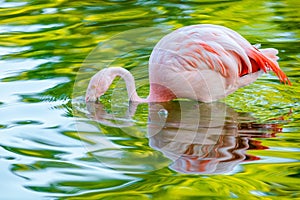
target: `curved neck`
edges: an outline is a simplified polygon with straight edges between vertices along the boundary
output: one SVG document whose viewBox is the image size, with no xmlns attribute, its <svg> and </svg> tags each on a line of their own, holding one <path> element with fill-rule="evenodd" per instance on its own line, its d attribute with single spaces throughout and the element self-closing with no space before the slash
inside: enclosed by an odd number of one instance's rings
<svg viewBox="0 0 300 200">
<path fill-rule="evenodd" d="M 147 102 L 147 99 L 140 98 L 137 93 L 136 90 L 135 82 L 134 78 L 131 73 L 127 70 L 121 67 L 114 67 L 110 68 L 106 68 L 110 70 L 112 74 L 111 73 L 113 79 L 117 76 L 119 76 L 125 80 L 123 81 L 125 81 L 128 94 L 129 100 L 135 102 Z"/>
</svg>

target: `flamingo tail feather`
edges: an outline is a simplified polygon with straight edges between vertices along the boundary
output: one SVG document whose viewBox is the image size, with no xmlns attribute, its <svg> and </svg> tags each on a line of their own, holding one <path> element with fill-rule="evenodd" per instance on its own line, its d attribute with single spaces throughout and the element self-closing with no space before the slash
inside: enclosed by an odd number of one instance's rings
<svg viewBox="0 0 300 200">
<path fill-rule="evenodd" d="M 257 71 L 261 69 L 262 70 L 266 73 L 271 70 L 274 72 L 281 82 L 291 85 L 290 81 L 286 75 L 280 68 L 277 62 L 278 57 L 276 56 L 278 52 L 277 50 L 273 48 L 263 49 L 257 50 L 255 47 L 254 49 L 250 49 L 247 53 L 251 62 L 252 68 L 252 73 Z"/>
</svg>

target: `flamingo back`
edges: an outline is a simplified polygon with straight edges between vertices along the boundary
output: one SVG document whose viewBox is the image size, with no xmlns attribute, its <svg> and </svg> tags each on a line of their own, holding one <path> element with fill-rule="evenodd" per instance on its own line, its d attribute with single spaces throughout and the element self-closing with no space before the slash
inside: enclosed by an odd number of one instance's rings
<svg viewBox="0 0 300 200">
<path fill-rule="evenodd" d="M 154 66 L 161 68 L 168 67 L 177 72 L 184 71 L 203 70 L 210 69 L 219 73 L 224 77 L 230 79 L 232 84 L 239 77 L 262 70 L 266 72 L 272 69 L 281 81 L 282 82 L 291 84 L 287 77 L 279 67 L 276 54 L 279 52 L 275 49 L 259 50 L 252 45 L 238 33 L 228 28 L 222 26 L 207 24 L 197 25 L 187 26 L 176 30 L 162 38 L 155 47 L 150 57 L 150 63 L 149 68 L 150 72 Z"/>
</svg>

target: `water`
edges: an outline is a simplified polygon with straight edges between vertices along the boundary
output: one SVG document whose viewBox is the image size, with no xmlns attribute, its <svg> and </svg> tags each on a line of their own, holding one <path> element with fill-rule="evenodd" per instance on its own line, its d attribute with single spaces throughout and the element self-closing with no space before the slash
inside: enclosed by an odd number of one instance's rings
<svg viewBox="0 0 300 200">
<path fill-rule="evenodd" d="M 1 199 L 138 199 L 232 199 L 290 199 L 299 197 L 299 140 L 300 124 L 299 33 L 299 1 L 287 0 L 283 1 L 255 1 L 255 7 L 252 1 L 103 1 L 94 2 L 80 1 L 52 1 L 48 3 L 38 3 L 34 1 L 0 1 L 0 127 Z M 148 96 L 147 62 L 154 44 L 166 33 L 179 27 L 199 23 L 209 23 L 223 25 L 236 30 L 253 44 L 259 43 L 264 47 L 273 47 L 279 49 L 280 65 L 292 82 L 292 86 L 281 85 L 273 74 L 262 75 L 255 83 L 236 92 L 220 102 L 207 104 L 183 100 L 160 104 L 127 105 L 123 82 L 117 80 L 99 104 L 85 104 L 82 98 L 88 77 L 96 71 L 107 66 L 122 66 L 131 70 L 137 80 L 138 92 L 141 96 Z"/>
</svg>

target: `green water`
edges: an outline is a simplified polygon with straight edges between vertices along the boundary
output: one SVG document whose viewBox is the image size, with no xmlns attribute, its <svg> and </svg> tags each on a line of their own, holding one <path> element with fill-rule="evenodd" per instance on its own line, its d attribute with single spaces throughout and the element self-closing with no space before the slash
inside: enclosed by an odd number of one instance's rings
<svg viewBox="0 0 300 200">
<path fill-rule="evenodd" d="M 300 92 L 299 15 L 299 0 L 265 1 L 127 1 L 58 1 L 0 1 L 0 164 L 1 176 L 0 199 L 293 199 L 300 198 L 299 175 Z M 207 104 L 183 100 L 160 104 L 127 105 L 124 82 L 116 80 L 99 104 L 86 105 L 82 99 L 88 79 L 96 71 L 107 66 L 121 66 L 130 70 L 137 80 L 138 92 L 141 96 L 148 96 L 148 81 L 147 62 L 154 44 L 165 34 L 179 27 L 200 23 L 222 24 L 237 31 L 253 44 L 259 43 L 264 47 L 273 47 L 279 50 L 279 63 L 292 82 L 293 86 L 281 85 L 273 73 L 263 75 L 253 84 L 239 90 L 220 102 Z"/>
</svg>

